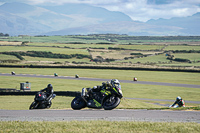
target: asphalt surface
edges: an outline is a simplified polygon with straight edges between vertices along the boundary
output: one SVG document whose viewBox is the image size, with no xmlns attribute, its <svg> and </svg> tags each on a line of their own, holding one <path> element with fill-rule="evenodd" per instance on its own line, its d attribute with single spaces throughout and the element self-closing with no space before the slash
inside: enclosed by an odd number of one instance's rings
<svg viewBox="0 0 200 133">
<path fill-rule="evenodd" d="M 69 110 L 71 109 L 63 110 L 53 110 L 50 109 L 46 110 L 0 110 L 0 121 L 68 121 L 77 120 L 81 121 L 88 120 L 97 120 L 120 121 L 142 121 L 165 122 L 195 122 L 200 123 L 200 111 L 177 111 L 155 110 L 134 110 L 120 109 L 116 109 L 108 111 L 104 110 L 95 110 L 91 109 L 79 110 Z M 45 78 L 71 79 L 75 80 L 79 80 L 102 81 L 109 81 L 110 79 L 87 78 L 77 78 L 66 76 L 62 76 L 56 77 L 48 75 L 40 75 L 22 74 L 12 75 L 10 74 L 0 73 L 0 76 L 32 77 Z M 171 83 L 150 82 L 142 81 L 137 81 L 137 82 L 126 80 L 121 80 L 119 81 L 123 83 L 144 84 L 154 85 L 173 86 L 181 87 L 196 88 L 200 88 L 200 85 L 181 84 Z M 158 101 L 162 99 L 137 99 L 140 100 L 153 100 Z M 199 101 L 190 101 L 193 103 L 200 103 Z M 132 99 L 136 99 L 134 98 L 129 98 Z"/>
<path fill-rule="evenodd" d="M 80 121 L 93 120 L 97 120 L 118 121 L 142 121 L 163 122 L 193 122 L 200 123 L 200 111 L 176 111 L 154 110 L 129 110 L 117 109 L 106 111 L 108 110 L 95 110 L 91 109 L 79 110 L 55 110 L 48 109 L 44 110 L 0 110 L 0 121 L 69 121 L 76 120 Z"/>
<path fill-rule="evenodd" d="M 14 76 L 19 77 L 17 76 L 22 77 L 30 77 L 47 78 L 51 78 L 66 79 L 79 80 L 96 81 L 102 81 L 100 82 L 110 81 L 110 79 L 91 78 L 87 78 L 83 77 L 78 78 L 67 76 L 60 76 L 56 77 L 52 75 L 44 75 L 28 74 L 21 74 L 13 75 L 6 73 L 0 73 L 0 76 Z M 141 81 L 122 80 L 119 81 L 122 83 L 126 83 L 139 84 L 154 85 L 171 86 L 181 87 L 192 88 L 200 88 L 200 85 L 184 84 L 171 83 L 157 82 Z M 127 98 L 127 99 L 144 100 L 153 101 L 151 100 L 156 101 L 163 101 L 174 102 L 174 100 L 170 100 L 156 99 L 137 98 Z M 191 103 L 200 104 L 200 101 L 186 101 L 184 102 Z"/>
<path fill-rule="evenodd" d="M 19 77 L 17 76 L 22 77 L 31 77 L 46 78 L 51 78 L 66 79 L 81 80 L 97 81 L 110 81 L 110 79 L 106 79 L 94 78 L 83 78 L 85 77 L 76 78 L 68 76 L 60 76 L 56 77 L 49 75 L 44 75 L 28 74 L 19 74 L 13 75 L 5 73 L 0 73 L 0 76 L 14 76 Z M 136 82 L 129 80 L 120 80 L 121 83 L 127 83 L 140 84 L 155 85 L 170 86 L 182 87 L 191 88 L 200 88 L 200 85 L 186 84 L 169 83 L 160 82 L 156 82 L 142 81 L 134 81 Z"/>
</svg>

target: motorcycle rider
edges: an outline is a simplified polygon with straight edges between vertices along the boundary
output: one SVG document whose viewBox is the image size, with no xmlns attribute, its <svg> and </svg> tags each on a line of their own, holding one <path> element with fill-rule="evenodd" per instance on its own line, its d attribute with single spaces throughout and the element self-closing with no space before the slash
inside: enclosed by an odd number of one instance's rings
<svg viewBox="0 0 200 133">
<path fill-rule="evenodd" d="M 52 93 L 54 92 L 52 84 L 48 84 L 46 88 L 42 89 L 41 92 L 45 92 L 47 96 L 47 100 L 46 98 L 47 102 L 47 106 L 51 104 L 51 101 L 53 97 L 53 95 L 56 95 Z"/>
<path fill-rule="evenodd" d="M 175 107 L 173 108 L 180 107 L 185 107 L 185 103 L 183 99 L 179 96 L 175 99 L 177 100 L 171 105 L 168 107 Z M 179 104 L 176 106 L 174 105 Z"/>
<path fill-rule="evenodd" d="M 57 77 L 59 75 L 56 73 L 54 73 L 54 76 Z"/>
<path fill-rule="evenodd" d="M 99 92 L 104 89 L 108 89 L 112 87 L 119 86 L 120 86 L 120 82 L 116 79 L 113 79 L 109 82 L 110 81 L 104 82 L 103 81 L 101 86 L 95 86 L 92 88 L 86 88 L 87 90 L 87 94 L 89 95 L 93 93 L 94 92 Z M 82 93 L 83 97 L 86 93 L 85 90 L 85 88 L 83 88 Z"/>
<path fill-rule="evenodd" d="M 15 72 L 13 71 L 10 73 L 13 75 L 15 75 Z"/>
</svg>

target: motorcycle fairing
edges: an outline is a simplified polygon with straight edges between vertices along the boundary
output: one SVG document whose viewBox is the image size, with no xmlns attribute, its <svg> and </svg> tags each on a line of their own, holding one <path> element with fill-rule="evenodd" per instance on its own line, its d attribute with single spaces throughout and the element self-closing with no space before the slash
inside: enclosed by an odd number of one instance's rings
<svg viewBox="0 0 200 133">
<path fill-rule="evenodd" d="M 95 106 L 98 108 L 101 107 L 101 104 L 97 101 L 94 99 L 92 100 L 95 102 Z"/>
<path fill-rule="evenodd" d="M 111 93 L 111 92 L 104 89 L 100 91 L 102 93 L 106 95 L 112 94 Z"/>
<path fill-rule="evenodd" d="M 90 100 L 88 100 L 87 105 L 89 108 L 102 108 L 101 104 L 96 100 L 94 99 Z"/>
<path fill-rule="evenodd" d="M 95 108 L 102 108 L 103 101 L 105 98 L 106 97 L 111 94 L 111 92 L 104 89 L 105 90 L 101 90 L 99 94 L 95 95 L 97 96 L 92 98 L 94 99 L 88 100 L 87 105 L 88 107 Z"/>
<path fill-rule="evenodd" d="M 35 97 L 35 101 L 41 101 L 45 100 L 47 96 L 45 95 L 47 94 L 43 93 L 39 92 L 40 93 L 37 93 Z"/>
</svg>

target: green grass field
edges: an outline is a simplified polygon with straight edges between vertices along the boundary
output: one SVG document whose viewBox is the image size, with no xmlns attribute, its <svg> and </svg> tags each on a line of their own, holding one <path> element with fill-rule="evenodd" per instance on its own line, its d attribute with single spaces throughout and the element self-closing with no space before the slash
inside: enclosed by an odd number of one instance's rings
<svg viewBox="0 0 200 133">
<path fill-rule="evenodd" d="M 19 60 L 16 56 L 8 55 L 0 54 L 0 59 L 3 60 Z"/>
<path fill-rule="evenodd" d="M 5 37 L 1 38 L 0 39 L 0 40 L 5 41 L 16 41 L 14 42 L 21 41 L 19 42 L 28 41 L 32 42 L 53 43 L 68 43 L 73 42 L 92 43 L 97 43 L 101 42 L 106 43 L 114 43 L 123 44 L 136 43 L 140 44 L 147 43 L 164 43 L 162 42 L 173 44 L 173 43 L 184 44 L 190 42 L 199 42 L 199 37 L 197 36 L 135 36 L 119 35 L 113 34 L 115 35 L 109 34 L 102 34 L 98 35 L 78 35 L 60 36 L 20 36 L 18 37 L 14 36 L 6 38 Z"/>
<path fill-rule="evenodd" d="M 122 122 L 112 121 L 77 121 L 57 122 L 27 122 L 11 121 L 5 122 L 7 121 L 1 121 L 0 124 L 1 132 L 5 133 L 10 132 L 20 133 L 23 132 L 47 133 L 49 132 L 60 133 L 92 133 L 96 132 L 107 133 L 122 133 L 120 132 L 127 133 L 142 133 L 144 132 L 153 133 L 157 132 L 162 133 L 196 133 L 200 132 L 200 124 L 198 123 L 184 123 L 164 122 L 161 123 L 157 122 L 128 122 L 120 121 Z"/>
<path fill-rule="evenodd" d="M 34 96 L 0 96 L 0 101 L 4 104 L 0 104 L 0 109 L 11 110 L 28 110 L 29 108 L 29 107 L 34 100 Z M 167 109 L 167 107 L 160 106 L 155 104 L 155 105 L 150 102 L 141 101 L 137 100 L 132 100 L 124 98 L 122 98 L 121 101 L 120 105 L 116 108 L 119 109 L 147 109 L 145 108 L 154 109 Z M 56 96 L 55 99 L 52 100 L 52 104 L 51 109 L 71 109 L 71 101 L 72 101 L 74 97 L 58 96 Z M 15 101 L 17 100 L 18 102 Z"/>
<path fill-rule="evenodd" d="M 10 73 L 11 71 L 15 71 L 17 75 L 18 74 L 36 74 L 49 75 L 53 75 L 54 73 L 58 73 L 58 75 L 63 76 L 73 76 L 73 77 L 77 74 L 81 77 L 98 78 L 107 79 L 111 79 L 116 78 L 120 80 L 132 80 L 134 76 L 135 77 L 136 77 L 141 81 L 148 81 L 159 82 L 176 83 L 195 84 L 200 85 L 199 81 L 200 77 L 199 73 L 179 72 L 175 72 L 155 71 L 147 71 L 127 70 L 119 70 L 99 69 L 84 69 L 60 68 L 6 68 L 0 67 L 0 73 Z"/>
<path fill-rule="evenodd" d="M 29 108 L 29 107 L 34 100 L 34 96 L 0 96 L 0 100 L 2 104 L 0 104 L 0 109 L 13 110 L 28 110 Z M 56 98 L 52 100 L 52 104 L 53 102 L 51 109 L 67 109 L 71 108 L 70 103 L 71 105 L 71 99 L 72 101 L 73 97 L 69 97 L 57 96 Z"/>
<path fill-rule="evenodd" d="M 39 64 L 43 64 L 43 65 L 51 63 L 52 64 L 56 62 L 63 63 L 61 64 L 66 64 L 66 62 L 74 62 L 72 61 L 81 62 L 88 62 L 89 64 L 90 60 L 91 59 L 86 58 L 82 59 L 73 58 L 69 59 L 63 59 L 49 58 L 34 57 L 27 56 L 23 56 L 24 59 L 26 60 L 25 63 L 30 65 L 33 64 L 31 65 L 37 64 L 35 65 Z"/>
<path fill-rule="evenodd" d="M 105 48 L 107 49 L 109 47 L 114 47 L 117 45 L 113 44 L 67 44 L 53 43 L 29 43 L 26 45 L 31 46 L 45 46 L 54 47 L 58 47 L 65 48 L 63 47 L 76 48 L 83 48 L 81 49 L 88 48 Z"/>
<path fill-rule="evenodd" d="M 145 63 L 149 64 L 147 63 L 152 63 L 159 64 L 159 63 L 163 65 L 163 61 L 165 63 L 169 63 L 170 61 L 165 58 L 167 57 L 163 54 L 159 55 L 155 56 L 157 55 L 155 55 L 143 58 L 139 58 L 131 59 L 127 60 L 133 63 L 137 63 L 138 62 L 146 64 Z M 123 59 L 122 61 L 118 61 L 121 62 L 125 62 Z"/>
<path fill-rule="evenodd" d="M 157 67 L 161 68 L 165 67 L 174 69 L 178 69 L 174 67 L 180 67 L 180 69 L 191 69 L 192 67 L 199 70 L 200 64 L 200 53 L 187 53 L 191 50 L 200 51 L 200 42 L 199 37 L 150 37 L 140 36 L 112 35 L 93 35 L 83 36 L 79 36 L 51 36 L 35 37 L 31 36 L 15 37 L 9 37 L 6 39 L 0 39 L 0 52 L 23 51 L 46 51 L 54 53 L 67 54 L 76 54 L 91 55 L 92 59 L 94 60 L 100 57 L 104 60 L 98 61 L 102 63 L 90 62 L 90 59 L 82 58 L 84 59 L 75 59 L 77 58 L 69 59 L 47 58 L 24 56 L 25 60 L 21 61 L 18 59 L 14 56 L 7 56 L 0 54 L 0 58 L 1 64 L 12 65 L 10 64 L 27 65 L 79 65 L 83 64 L 90 65 L 106 66 L 113 65 L 117 66 L 142 67 Z M 185 50 L 185 52 L 179 53 L 170 53 L 176 58 L 187 59 L 191 61 L 185 62 L 171 61 L 167 59 L 166 53 L 172 50 L 174 51 L 179 50 Z M 130 55 L 133 53 L 142 53 L 137 59 L 137 55 Z M 15 63 L 8 60 L 16 60 L 21 62 Z M 114 60 L 115 61 L 109 61 L 105 59 Z M 23 45 L 22 42 L 27 42 Z"/>
<path fill-rule="evenodd" d="M 199 60 L 200 54 L 200 53 L 188 54 L 190 53 L 185 54 L 187 53 L 184 54 L 184 53 L 177 54 L 179 53 L 175 54 L 174 53 L 175 58 L 178 58 L 187 57 L 187 59 L 191 60 L 189 61 L 194 61 L 194 62 Z"/>
<path fill-rule="evenodd" d="M 138 45 L 118 45 L 118 48 L 130 49 L 137 50 L 159 50 L 163 48 L 165 46 L 163 45 L 149 45 L 142 44 Z"/>
<path fill-rule="evenodd" d="M 171 45 L 167 47 L 166 46 L 165 50 L 200 50 L 200 46 L 196 45 L 198 46 L 191 45 L 189 46 L 179 45 Z"/>
<path fill-rule="evenodd" d="M 139 78 L 137 80 L 144 81 L 162 82 L 173 83 L 195 84 L 200 85 L 199 80 L 200 78 L 198 73 L 174 72 L 164 72 L 142 71 L 118 70 L 107 70 L 85 69 L 53 69 L 23 68 L 0 68 L 0 73 L 9 73 L 14 70 L 17 74 L 32 74 L 53 75 L 54 72 L 58 73 L 58 75 L 63 76 L 72 76 L 74 77 L 77 73 L 80 77 L 97 78 L 102 78 L 106 81 L 111 79 L 116 78 L 120 80 L 132 80 L 134 76 Z M 199 97 L 200 93 L 199 88 L 192 88 L 176 87 L 153 85 L 134 84 L 128 83 L 122 83 L 122 89 L 124 97 L 135 98 L 163 99 L 175 100 L 175 99 L 179 94 L 184 100 L 193 101 L 200 101 Z M 76 80 L 52 78 L 51 79 L 45 78 L 20 77 L 19 77 L 15 76 L 0 76 L 1 83 L 0 84 L 0 88 L 11 88 L 20 89 L 20 84 L 27 81 L 31 83 L 31 91 L 38 91 L 46 87 L 47 84 L 51 83 L 54 87 L 54 91 L 80 91 L 84 87 L 92 87 L 96 85 L 101 85 L 101 82 L 95 81 L 82 81 L 80 82 Z M 118 108 L 163 108 L 163 106 L 159 106 L 151 103 L 169 104 L 173 104 L 169 102 L 154 101 L 150 101 L 134 100 L 123 99 L 122 102 Z M 61 102 L 62 105 L 56 104 L 56 98 L 59 102 L 66 97 L 56 97 L 55 102 L 55 107 L 60 109 L 65 108 L 71 108 L 64 103 Z M 22 98 L 29 99 L 23 108 L 22 106 L 21 109 L 27 109 L 28 106 L 32 100 L 33 100 L 34 96 L 26 98 L 22 96 L 18 98 L 24 99 Z M 8 98 L 11 105 L 8 109 L 15 109 L 15 102 L 15 98 Z M 196 104 L 186 103 L 186 106 L 199 106 Z M 7 97 L 1 96 L 0 101 L 7 101 L 6 98 Z M 3 104 L 1 109 L 7 108 L 7 104 Z M 73 100 L 71 98 L 69 101 Z M 20 109 L 21 108 L 16 107 L 16 108 Z"/>
<path fill-rule="evenodd" d="M 13 51 L 48 51 L 46 52 L 51 51 L 53 53 L 68 54 L 72 54 L 76 53 L 88 55 L 88 53 L 86 49 L 69 49 L 65 48 L 49 47 L 33 47 L 17 46 L 1 46 L 0 52 Z"/>
</svg>

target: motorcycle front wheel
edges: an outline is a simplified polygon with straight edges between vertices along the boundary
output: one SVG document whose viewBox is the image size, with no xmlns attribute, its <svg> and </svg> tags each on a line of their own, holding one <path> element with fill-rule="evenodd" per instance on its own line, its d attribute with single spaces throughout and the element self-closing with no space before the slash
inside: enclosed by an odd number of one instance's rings
<svg viewBox="0 0 200 133">
<path fill-rule="evenodd" d="M 36 109 L 38 105 L 35 101 L 33 102 L 32 103 L 29 108 L 31 110 L 32 109 Z"/>
<path fill-rule="evenodd" d="M 86 107 L 86 103 L 83 99 L 82 97 L 78 96 L 79 97 L 75 97 L 72 101 L 71 104 L 71 108 L 75 110 L 79 110 L 85 107 Z"/>
<path fill-rule="evenodd" d="M 106 98 L 103 103 L 103 108 L 106 110 L 111 110 L 117 107 L 120 103 L 120 98 L 115 96 L 111 96 L 107 98 Z"/>
</svg>

